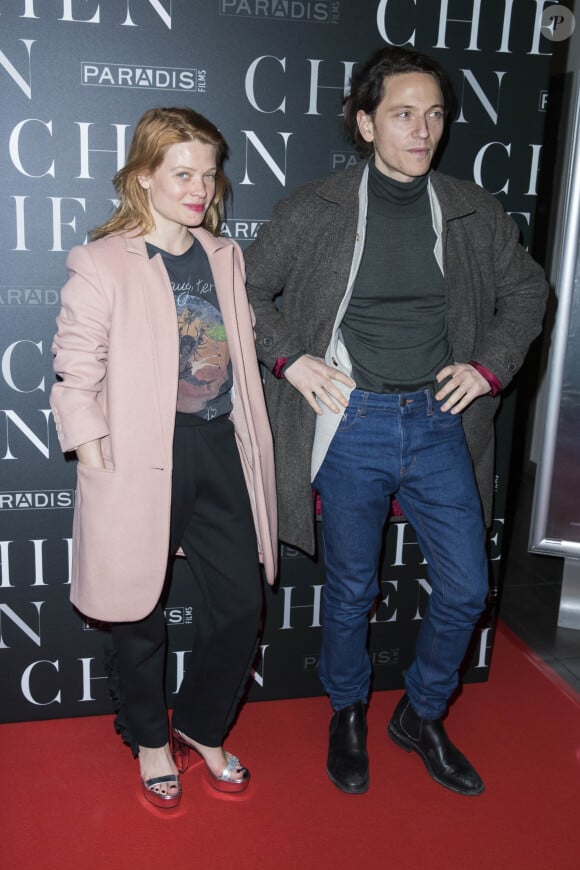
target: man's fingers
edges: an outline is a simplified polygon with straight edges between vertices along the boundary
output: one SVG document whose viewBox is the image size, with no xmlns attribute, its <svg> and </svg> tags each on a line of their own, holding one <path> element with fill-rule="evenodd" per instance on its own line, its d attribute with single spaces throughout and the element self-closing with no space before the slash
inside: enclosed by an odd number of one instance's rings
<svg viewBox="0 0 580 870">
<path fill-rule="evenodd" d="M 448 379 L 442 388 L 436 393 L 435 398 L 439 401 L 446 401 L 440 408 L 444 412 L 450 411 L 453 415 L 459 413 L 469 406 L 474 399 L 489 392 L 490 390 L 489 384 L 483 376 L 469 364 L 454 364 L 443 369 L 436 375 L 438 383 Z"/>
<path fill-rule="evenodd" d="M 317 401 L 315 394 L 307 391 L 299 390 L 315 413 L 318 415 L 322 415 L 322 410 L 320 406 Z"/>
<path fill-rule="evenodd" d="M 328 377 L 335 381 L 342 383 L 350 388 L 355 388 L 355 382 L 351 378 L 341 371 L 327 366 L 327 369 L 329 373 Z"/>
<path fill-rule="evenodd" d="M 354 387 L 354 381 L 339 371 L 327 366 L 323 359 L 304 354 L 285 370 L 285 377 L 305 398 L 312 409 L 318 414 L 322 413 L 320 405 L 328 407 L 332 412 L 337 413 L 344 407 L 348 406 L 348 399 L 336 385 L 336 381 L 350 387 Z"/>
</svg>

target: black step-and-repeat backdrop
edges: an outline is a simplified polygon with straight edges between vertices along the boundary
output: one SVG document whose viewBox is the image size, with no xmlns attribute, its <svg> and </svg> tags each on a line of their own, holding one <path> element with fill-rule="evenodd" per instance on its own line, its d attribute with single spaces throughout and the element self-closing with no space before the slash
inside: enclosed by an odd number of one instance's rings
<svg viewBox="0 0 580 870">
<path fill-rule="evenodd" d="M 115 202 L 110 178 L 122 166 L 135 122 L 148 107 L 186 104 L 207 115 L 223 130 L 232 151 L 227 167 L 233 194 L 223 232 L 245 246 L 269 217 L 273 204 L 302 182 L 350 166 L 357 158 L 341 132 L 341 101 L 353 68 L 381 44 L 409 45 L 432 54 L 449 69 L 462 106 L 440 168 L 488 187 L 517 220 L 527 245 L 531 239 L 552 42 L 542 32 L 542 15 L 552 4 L 541 0 L 166 0 L 9 0 L 0 3 L 0 178 L 0 616 L 1 721 L 15 721 L 110 712 L 102 656 L 108 641 L 106 626 L 89 625 L 68 603 L 75 460 L 61 456 L 47 400 L 53 378 L 50 349 L 67 251 L 110 214 Z M 249 697 L 254 700 L 320 694 L 317 674 L 323 570 L 319 563 L 283 546 L 279 589 L 265 590 L 267 617 Z M 369 636 L 377 689 L 400 687 L 429 594 L 426 566 L 408 523 L 390 525 L 386 536 L 381 591 Z M 192 613 L 184 575 L 178 566 L 166 606 L 171 648 L 168 664 L 168 694 L 174 693 L 187 662 Z M 493 567 L 500 560 L 511 425 L 509 399 L 499 426 L 496 517 L 489 544 Z M 493 641 L 492 618 L 476 633 L 468 680 L 486 680 Z"/>
</svg>

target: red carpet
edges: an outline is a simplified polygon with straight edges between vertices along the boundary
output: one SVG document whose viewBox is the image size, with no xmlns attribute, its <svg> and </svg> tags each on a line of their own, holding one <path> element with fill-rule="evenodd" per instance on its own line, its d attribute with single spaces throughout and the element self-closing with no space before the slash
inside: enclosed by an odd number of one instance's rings
<svg viewBox="0 0 580 870">
<path fill-rule="evenodd" d="M 137 765 L 112 731 L 112 716 L 0 725 L 0 757 L 3 781 L 0 821 L 0 867 L 4 870 L 131 870 L 135 868 L 194 868 L 198 870 L 309 870 L 313 868 L 427 870 L 576 870 L 580 865 L 580 698 L 544 669 L 506 629 L 499 629 L 489 683 L 468 685 L 446 721 L 449 732 L 478 768 L 488 786 L 482 797 L 466 798 L 440 788 L 428 777 L 419 759 L 400 750 L 385 737 L 385 726 L 401 692 L 376 692 L 369 712 L 370 790 L 365 796 L 344 796 L 329 783 L 324 770 L 329 709 L 325 698 L 247 704 L 227 744 L 252 768 L 253 780 L 247 794 L 241 798 L 220 797 L 201 780 L 199 766 L 184 776 L 184 797 L 178 812 L 154 810 L 138 796 Z"/>
</svg>

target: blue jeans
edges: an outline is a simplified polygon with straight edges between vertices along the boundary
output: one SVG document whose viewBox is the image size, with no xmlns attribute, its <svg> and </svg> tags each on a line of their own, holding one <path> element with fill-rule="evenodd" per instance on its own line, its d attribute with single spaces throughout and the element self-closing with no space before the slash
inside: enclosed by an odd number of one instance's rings
<svg viewBox="0 0 580 870">
<path fill-rule="evenodd" d="M 432 592 L 417 640 L 414 660 L 404 676 L 410 702 L 419 716 L 432 719 L 441 717 L 458 682 L 458 672 L 477 620 L 483 610 L 488 589 L 488 571 L 481 505 L 460 416 L 443 413 L 430 391 L 401 394 L 377 394 L 355 390 L 313 485 L 321 493 L 326 581 L 323 600 L 323 620 L 320 678 L 335 711 L 360 700 L 367 701 L 371 669 L 366 647 L 369 611 L 378 595 L 378 574 L 382 535 L 392 495 L 396 497 L 416 533 L 423 554 L 428 563 Z"/>
</svg>

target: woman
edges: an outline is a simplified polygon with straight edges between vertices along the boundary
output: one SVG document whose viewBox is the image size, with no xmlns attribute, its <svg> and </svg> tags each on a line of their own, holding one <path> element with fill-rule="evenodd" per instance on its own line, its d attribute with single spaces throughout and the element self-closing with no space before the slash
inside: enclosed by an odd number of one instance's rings
<svg viewBox="0 0 580 870">
<path fill-rule="evenodd" d="M 270 583 L 276 574 L 276 515 L 272 445 L 254 347 L 252 317 L 245 293 L 242 255 L 236 244 L 218 236 L 228 184 L 222 169 L 227 147 L 221 133 L 206 118 L 184 107 L 146 111 L 137 125 L 126 164 L 113 179 L 121 201 L 112 218 L 94 232 L 91 244 L 71 249 L 53 349 L 59 382 L 52 388 L 51 403 L 62 451 L 76 451 L 78 480 L 73 528 L 72 602 L 86 616 L 112 623 L 113 644 L 118 666 L 120 712 L 116 724 L 139 760 L 144 797 L 157 807 L 176 808 L 182 795 L 178 774 L 186 769 L 191 751 L 202 755 L 210 781 L 218 790 L 241 791 L 248 785 L 250 772 L 223 748 L 223 740 L 237 709 L 255 651 L 262 602 L 258 555 Z M 167 642 L 161 595 L 170 555 L 185 555 L 191 574 L 195 619 L 192 652 L 173 709 L 173 760 L 163 685 Z"/>
</svg>

